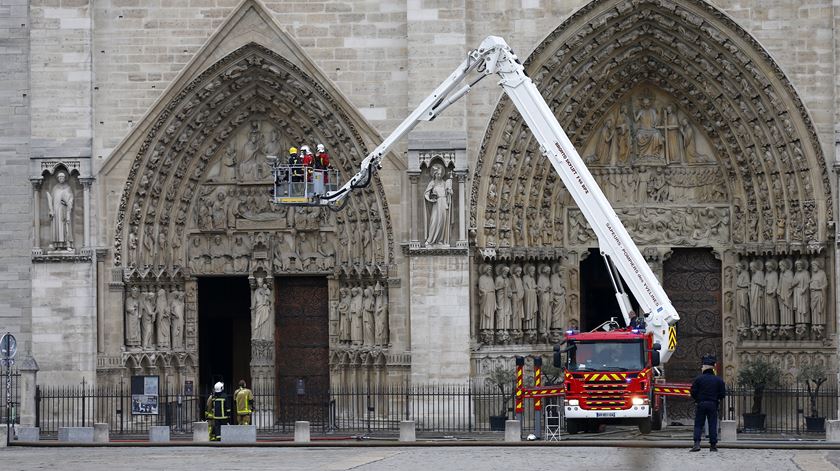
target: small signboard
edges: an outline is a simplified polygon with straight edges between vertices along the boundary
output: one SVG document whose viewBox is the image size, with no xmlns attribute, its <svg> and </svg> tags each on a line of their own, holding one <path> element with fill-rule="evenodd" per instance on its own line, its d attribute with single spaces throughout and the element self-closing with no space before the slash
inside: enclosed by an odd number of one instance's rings
<svg viewBox="0 0 840 471">
<path fill-rule="evenodd" d="M 159 377 L 155 375 L 147 376 L 132 376 L 131 381 L 131 388 L 132 404 L 131 411 L 132 415 L 158 415 Z"/>
<path fill-rule="evenodd" d="M 16 354 L 17 347 L 15 338 L 11 333 L 6 333 L 0 340 L 0 361 L 6 368 L 11 367 L 14 363 L 14 358 Z"/>
<path fill-rule="evenodd" d="M 192 380 L 185 380 L 184 385 L 184 395 L 193 395 L 194 393 L 194 384 Z"/>
</svg>

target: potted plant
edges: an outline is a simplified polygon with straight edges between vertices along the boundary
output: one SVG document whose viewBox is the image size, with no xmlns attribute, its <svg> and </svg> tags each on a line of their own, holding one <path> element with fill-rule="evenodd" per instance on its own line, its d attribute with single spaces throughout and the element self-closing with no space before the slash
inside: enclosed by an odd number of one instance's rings
<svg viewBox="0 0 840 471">
<path fill-rule="evenodd" d="M 806 424 L 806 430 L 810 432 L 823 432 L 825 429 L 825 417 L 820 417 L 817 407 L 817 399 L 820 387 L 828 380 L 828 372 L 824 365 L 820 364 L 810 364 L 802 367 L 799 372 L 798 379 L 806 384 L 810 404 L 809 413 L 805 418 Z"/>
<path fill-rule="evenodd" d="M 516 374 L 514 370 L 503 366 L 498 366 L 490 371 L 486 379 L 487 385 L 494 389 L 498 389 L 502 397 L 501 407 L 498 414 L 489 416 L 491 431 L 505 431 L 505 423 L 508 417 L 508 404 L 512 397 L 512 392 L 510 388 L 513 386 L 516 380 Z"/>
<path fill-rule="evenodd" d="M 762 413 L 762 406 L 765 390 L 779 385 L 779 379 L 781 375 L 781 371 L 779 367 L 771 363 L 765 359 L 759 357 L 748 362 L 739 369 L 737 377 L 737 381 L 742 387 L 751 388 L 753 392 L 753 399 L 751 411 L 743 414 L 744 420 L 744 428 L 750 430 L 763 430 L 765 422 L 766 414 Z"/>
</svg>

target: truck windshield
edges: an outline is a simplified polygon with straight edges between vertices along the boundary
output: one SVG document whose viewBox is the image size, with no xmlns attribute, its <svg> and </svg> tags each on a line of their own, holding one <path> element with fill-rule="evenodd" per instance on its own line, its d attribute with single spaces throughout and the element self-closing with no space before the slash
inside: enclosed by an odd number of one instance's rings
<svg viewBox="0 0 840 471">
<path fill-rule="evenodd" d="M 601 341 L 597 342 L 574 342 L 574 347 L 568 351 L 567 368 L 570 371 L 641 371 L 645 366 L 643 345 L 641 341 L 630 341 L 620 342 Z"/>
</svg>

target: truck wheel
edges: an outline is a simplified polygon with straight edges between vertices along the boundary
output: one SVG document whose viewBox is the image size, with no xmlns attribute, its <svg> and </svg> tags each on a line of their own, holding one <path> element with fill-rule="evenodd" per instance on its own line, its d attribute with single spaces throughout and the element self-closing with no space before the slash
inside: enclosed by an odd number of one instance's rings
<svg viewBox="0 0 840 471">
<path fill-rule="evenodd" d="M 662 430 L 663 421 L 662 412 L 661 408 L 654 411 L 651 418 L 652 426 L 652 430 L 657 431 Z"/>
<path fill-rule="evenodd" d="M 645 435 L 651 433 L 652 429 L 652 422 L 651 418 L 644 418 L 646 419 L 642 419 L 638 422 L 638 426 L 640 433 Z"/>
<path fill-rule="evenodd" d="M 567 419 L 566 422 L 566 430 L 568 434 L 577 434 L 580 430 L 580 425 L 578 420 L 572 419 Z"/>
</svg>

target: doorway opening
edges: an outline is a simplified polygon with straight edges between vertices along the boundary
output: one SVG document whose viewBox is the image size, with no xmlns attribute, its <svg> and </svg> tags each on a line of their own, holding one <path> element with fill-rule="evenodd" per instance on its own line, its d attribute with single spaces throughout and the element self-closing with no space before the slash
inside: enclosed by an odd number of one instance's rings
<svg viewBox="0 0 840 471">
<path fill-rule="evenodd" d="M 236 383 L 242 378 L 250 385 L 250 343 L 251 333 L 250 296 L 251 292 L 247 276 L 235 277 L 199 277 L 198 282 L 199 368 L 200 387 L 196 390 L 208 393 L 216 382 L 220 381 L 224 383 L 226 392 L 231 393 Z"/>
<path fill-rule="evenodd" d="M 611 280 L 604 260 L 598 248 L 591 248 L 587 257 L 580 262 L 581 300 L 581 331 L 589 331 L 596 328 L 605 322 L 613 318 L 623 326 L 622 316 Z M 634 310 L 638 313 L 639 305 L 632 293 L 627 288 L 625 283 L 625 287 Z"/>
</svg>

